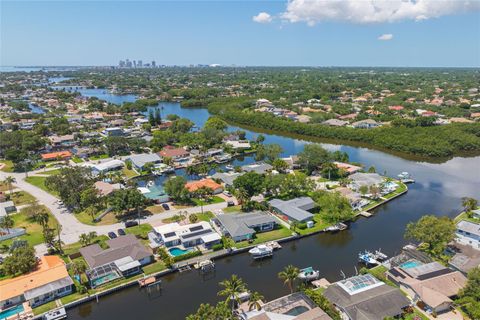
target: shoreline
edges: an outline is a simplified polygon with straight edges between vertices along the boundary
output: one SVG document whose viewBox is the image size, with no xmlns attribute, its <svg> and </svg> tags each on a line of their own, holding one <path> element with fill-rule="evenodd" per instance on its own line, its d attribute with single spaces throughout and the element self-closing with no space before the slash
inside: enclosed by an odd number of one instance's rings
<svg viewBox="0 0 480 320">
<path fill-rule="evenodd" d="M 166 275 L 178 272 L 181 267 L 186 266 L 190 266 L 199 260 L 209 259 L 212 260 L 221 259 L 243 253 L 256 246 L 255 244 L 229 251 L 222 250 L 216 254 L 213 252 L 209 254 L 213 255 L 209 257 L 208 254 L 181 261 L 175 264 L 175 268 L 170 268 L 150 274 L 143 274 L 146 276 L 155 277 L 157 281 Z M 92 295 L 89 295 L 73 301 L 61 306 L 67 310 L 86 303 L 96 300 L 98 304 L 100 302 L 99 298 L 119 291 L 128 288 L 138 285 L 138 279 L 133 279 L 114 287 L 104 290 Z M 308 234 L 297 234 L 274 240 L 279 243 L 284 243 L 302 239 L 323 233 L 328 233 L 324 230 L 319 230 Z M 408 186 L 404 184 L 406 189 L 390 198 L 385 199 L 371 208 L 370 208 L 365 211 L 371 211 L 386 203 L 391 201 L 407 193 L 408 191 Z M 43 313 L 34 316 L 33 319 L 42 319 L 45 314 L 52 310 L 59 308 L 58 306 Z M 354 223 L 361 217 L 357 215 L 348 223 Z M 373 213 L 371 217 L 375 217 Z M 341 231 L 335 231 L 338 232 L 343 232 Z"/>
</svg>

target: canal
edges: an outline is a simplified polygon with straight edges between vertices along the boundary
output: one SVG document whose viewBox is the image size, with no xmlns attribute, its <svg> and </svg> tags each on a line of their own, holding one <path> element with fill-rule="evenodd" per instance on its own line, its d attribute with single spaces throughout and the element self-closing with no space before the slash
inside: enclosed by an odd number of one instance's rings
<svg viewBox="0 0 480 320">
<path fill-rule="evenodd" d="M 453 218 L 461 209 L 461 198 L 465 196 L 480 198 L 480 157 L 463 158 L 458 157 L 442 163 L 431 163 L 405 159 L 382 152 L 365 148 L 331 144 L 321 144 L 328 149 L 348 152 L 351 161 L 363 163 L 368 167 L 374 165 L 378 172 L 394 176 L 403 171 L 409 171 L 416 180 L 415 184 L 409 186 L 409 192 L 375 210 L 375 216 L 369 219 L 363 218 L 352 224 L 349 230 L 335 234 L 320 234 L 283 244 L 283 248 L 275 253 L 273 259 L 254 262 L 248 254 L 240 254 L 216 261 L 216 273 L 206 278 L 194 271 L 169 275 L 163 278 L 162 293 L 149 295 L 135 287 L 101 298 L 99 303 L 93 302 L 78 306 L 68 311 L 68 319 L 156 319 L 169 320 L 184 319 L 186 315 L 195 311 L 201 303 L 214 303 L 219 300 L 217 293 L 219 289 L 218 283 L 232 274 L 238 274 L 248 285 L 249 289 L 257 291 L 264 295 L 266 299 L 272 299 L 288 293 L 288 290 L 278 278 L 276 274 L 289 264 L 301 267 L 312 266 L 319 269 L 322 276 L 331 281 L 339 280 L 343 271 L 348 277 L 355 274 L 357 254 L 360 250 L 380 248 L 389 255 L 397 253 L 406 242 L 403 237 L 406 224 L 417 219 L 426 214 L 445 215 Z M 182 109 L 178 103 L 161 103 L 162 115 L 175 114 L 190 119 L 200 126 L 209 118 L 207 109 Z M 264 133 L 266 143 L 277 143 L 283 147 L 285 156 L 299 153 L 308 141 Z M 136 96 L 114 96 L 114 100 L 132 101 Z M 247 130 L 247 138 L 254 138 L 259 133 Z M 81 92 L 86 95 L 94 95 L 95 92 Z M 104 98 L 112 95 L 102 92 Z M 235 126 L 228 130 L 238 130 Z"/>
</svg>

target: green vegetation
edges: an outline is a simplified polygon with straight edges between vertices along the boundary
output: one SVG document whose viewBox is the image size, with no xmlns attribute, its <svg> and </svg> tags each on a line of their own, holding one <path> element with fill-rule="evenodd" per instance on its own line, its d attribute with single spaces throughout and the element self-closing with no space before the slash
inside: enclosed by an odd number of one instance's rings
<svg viewBox="0 0 480 320">
<path fill-rule="evenodd" d="M 73 162 L 78 164 L 79 163 L 83 163 L 84 161 L 84 160 L 76 156 L 74 156 L 74 158 L 73 156 L 71 160 L 73 161 Z"/>
<path fill-rule="evenodd" d="M 15 206 L 19 206 L 28 204 L 34 201 L 35 199 L 32 195 L 24 191 L 18 191 L 20 192 L 16 192 L 11 195 L 11 200 L 14 202 Z"/>
<path fill-rule="evenodd" d="M 290 230 L 282 225 L 279 225 L 276 229 L 271 231 L 263 232 L 256 233 L 254 238 L 252 242 L 247 241 L 243 241 L 235 243 L 234 246 L 238 248 L 242 248 L 245 247 L 259 244 L 264 243 L 270 241 L 276 240 L 291 236 L 292 234 L 291 230 Z"/>
<path fill-rule="evenodd" d="M 196 206 L 200 206 L 203 205 L 203 206 L 211 204 L 220 203 L 225 201 L 224 199 L 218 196 L 214 196 L 210 198 L 205 200 L 203 199 L 199 199 L 195 198 L 191 199 Z"/>
<path fill-rule="evenodd" d="M 458 298 L 456 302 L 460 305 L 463 311 L 472 319 L 480 319 L 480 267 L 476 267 L 468 273 L 468 280 L 467 284 L 460 293 Z"/>
<path fill-rule="evenodd" d="M 146 224 L 141 224 L 133 227 L 127 228 L 125 230 L 127 234 L 133 234 L 138 238 L 145 239 L 143 240 L 148 239 L 148 234 L 151 230 L 152 232 L 152 227 L 150 224 L 144 223 Z"/>
<path fill-rule="evenodd" d="M 30 176 L 26 178 L 25 181 L 41 189 L 55 196 L 59 196 L 59 193 L 56 191 L 49 189 L 46 185 L 46 181 L 47 177 L 39 176 Z"/>
<path fill-rule="evenodd" d="M 4 164 L 3 169 L 2 167 L 1 171 L 8 172 L 13 172 L 14 166 L 13 161 L 9 160 L 2 160 L 4 161 L 0 161 L 0 164 Z"/>
</svg>

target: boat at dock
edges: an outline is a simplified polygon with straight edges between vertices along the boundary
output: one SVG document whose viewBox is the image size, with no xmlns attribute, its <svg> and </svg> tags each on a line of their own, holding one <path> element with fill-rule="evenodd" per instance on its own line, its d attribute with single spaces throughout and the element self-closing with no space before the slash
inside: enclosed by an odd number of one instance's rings
<svg viewBox="0 0 480 320">
<path fill-rule="evenodd" d="M 273 256 L 273 250 L 271 247 L 264 245 L 259 245 L 253 248 L 248 251 L 252 256 L 255 259 L 260 259 Z"/>
<path fill-rule="evenodd" d="M 320 274 L 318 270 L 315 270 L 311 267 L 306 267 L 308 268 L 301 269 L 298 276 L 299 279 L 305 281 L 311 281 L 316 280 L 318 279 Z"/>
<path fill-rule="evenodd" d="M 349 226 L 343 223 L 338 223 L 334 225 L 326 228 L 325 227 L 324 231 L 329 232 L 333 232 L 346 230 L 348 227 Z"/>
<path fill-rule="evenodd" d="M 265 243 L 266 246 L 269 247 L 273 250 L 281 249 L 283 247 L 276 241 L 270 241 Z"/>
<path fill-rule="evenodd" d="M 377 265 L 379 264 L 378 260 L 375 259 L 373 254 L 369 251 L 359 252 L 358 257 L 359 261 L 367 265 Z"/>
<path fill-rule="evenodd" d="M 211 260 L 207 259 L 207 260 L 200 261 L 194 264 L 194 268 L 199 270 L 203 272 L 206 272 L 215 270 L 215 263 Z"/>
<path fill-rule="evenodd" d="M 227 165 L 226 164 L 225 169 L 229 171 L 233 171 L 234 170 L 234 166 L 232 165 Z"/>
<path fill-rule="evenodd" d="M 47 312 L 43 317 L 44 320 L 55 320 L 66 319 L 67 317 L 66 311 L 64 307 Z"/>
<path fill-rule="evenodd" d="M 381 261 L 387 260 L 388 258 L 388 256 L 382 252 L 381 253 L 381 249 L 377 249 L 379 250 L 376 250 L 374 254 L 373 254 L 375 259 Z"/>
<path fill-rule="evenodd" d="M 402 183 L 414 183 L 415 181 L 408 172 L 403 172 L 399 174 L 398 173 L 398 177 Z"/>
<path fill-rule="evenodd" d="M 155 185 L 153 184 L 155 184 L 153 180 L 152 180 L 148 182 L 146 186 L 148 187 L 146 188 L 149 188 L 153 186 Z"/>
</svg>

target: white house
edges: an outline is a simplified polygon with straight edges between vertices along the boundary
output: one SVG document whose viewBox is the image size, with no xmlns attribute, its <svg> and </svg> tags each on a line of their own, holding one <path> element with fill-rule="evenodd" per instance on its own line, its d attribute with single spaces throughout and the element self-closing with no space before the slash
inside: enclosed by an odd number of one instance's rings
<svg viewBox="0 0 480 320">
<path fill-rule="evenodd" d="M 177 246 L 179 247 L 190 248 L 199 245 L 203 245 L 208 248 L 215 244 L 220 243 L 221 239 L 220 235 L 214 231 L 209 223 L 204 221 L 202 221 L 193 224 L 181 225 L 177 223 L 172 223 L 155 227 L 154 228 L 156 234 L 165 247 L 169 248 Z"/>
<path fill-rule="evenodd" d="M 457 241 L 462 244 L 465 244 L 477 249 L 480 249 L 480 224 L 467 221 L 463 220 L 457 223 L 456 236 L 457 234 Z"/>
</svg>

